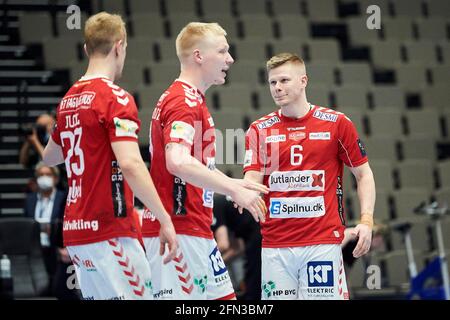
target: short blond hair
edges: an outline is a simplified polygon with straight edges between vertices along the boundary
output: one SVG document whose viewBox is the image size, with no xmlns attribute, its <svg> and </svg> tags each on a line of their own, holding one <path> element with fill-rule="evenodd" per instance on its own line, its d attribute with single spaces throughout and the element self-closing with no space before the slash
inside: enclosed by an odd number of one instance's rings
<svg viewBox="0 0 450 320">
<path fill-rule="evenodd" d="M 92 16 L 85 22 L 84 35 L 87 53 L 90 55 L 94 53 L 99 53 L 106 56 L 111 50 L 115 42 L 117 41 L 126 39 L 126 32 L 125 23 L 120 15 L 116 14 L 110 14 L 106 12 L 101 12 Z"/>
<path fill-rule="evenodd" d="M 280 53 L 272 57 L 267 61 L 266 65 L 267 71 L 269 71 L 282 65 L 286 63 L 291 63 L 298 64 L 304 71 L 306 74 L 306 69 L 305 64 L 303 59 L 301 58 L 296 54 L 292 53 L 284 52 L 285 53 Z"/>
<path fill-rule="evenodd" d="M 181 30 L 176 39 L 176 50 L 177 56 L 181 59 L 187 57 L 190 53 L 190 52 L 204 37 L 208 35 L 223 36 L 227 35 L 226 31 L 217 23 L 190 22 Z"/>
</svg>

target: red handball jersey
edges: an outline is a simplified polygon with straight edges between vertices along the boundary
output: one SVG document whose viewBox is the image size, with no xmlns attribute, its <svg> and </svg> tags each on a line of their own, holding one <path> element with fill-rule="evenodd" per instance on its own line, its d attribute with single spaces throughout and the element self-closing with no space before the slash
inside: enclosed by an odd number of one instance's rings
<svg viewBox="0 0 450 320">
<path fill-rule="evenodd" d="M 213 192 L 208 190 L 196 187 L 169 173 L 166 167 L 165 148 L 168 143 L 179 143 L 188 147 L 191 151 L 191 155 L 204 164 L 211 170 L 215 170 L 215 132 L 213 120 L 207 108 L 204 95 L 197 89 L 191 85 L 177 79 L 161 96 L 153 112 L 150 130 L 150 172 L 156 188 L 165 208 L 171 216 L 177 234 L 182 234 L 212 239 L 213 235 L 210 227 L 212 222 Z M 143 237 L 158 237 L 160 224 L 148 211 L 143 217 Z"/>
<path fill-rule="evenodd" d="M 246 135 L 246 153 L 244 161 L 244 171 L 258 171 L 264 173 L 263 183 L 271 190 L 264 198 L 267 207 L 266 222 L 261 224 L 263 239 L 263 247 L 289 247 L 322 244 L 337 244 L 342 242 L 345 225 L 343 198 L 343 164 L 352 167 L 360 166 L 368 161 L 364 147 L 352 122 L 342 113 L 329 109 L 312 105 L 310 110 L 303 118 L 295 119 L 283 116 L 280 110 L 272 113 L 252 123 Z"/>
<path fill-rule="evenodd" d="M 124 179 L 120 168 L 111 147 L 111 142 L 120 141 L 131 141 L 136 142 L 140 124 L 136 105 L 132 96 L 124 90 L 105 78 L 82 79 L 71 87 L 58 106 L 56 126 L 51 138 L 62 147 L 68 179 L 69 189 L 64 216 L 63 233 L 65 246 L 85 244 L 101 241 L 115 237 L 130 237 L 137 238 L 139 226 L 133 216 L 134 195 Z"/>
</svg>

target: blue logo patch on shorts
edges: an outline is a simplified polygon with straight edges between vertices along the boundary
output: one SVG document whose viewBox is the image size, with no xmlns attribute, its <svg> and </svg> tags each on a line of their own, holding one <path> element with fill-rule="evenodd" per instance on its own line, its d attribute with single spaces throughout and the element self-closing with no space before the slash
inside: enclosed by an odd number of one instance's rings
<svg viewBox="0 0 450 320">
<path fill-rule="evenodd" d="M 220 252 L 216 246 L 209 256 L 210 261 L 213 269 L 214 276 L 217 276 L 227 272 L 227 269 Z"/>
<path fill-rule="evenodd" d="M 307 263 L 308 287 L 334 287 L 333 266 L 333 261 L 311 261 Z"/>
</svg>

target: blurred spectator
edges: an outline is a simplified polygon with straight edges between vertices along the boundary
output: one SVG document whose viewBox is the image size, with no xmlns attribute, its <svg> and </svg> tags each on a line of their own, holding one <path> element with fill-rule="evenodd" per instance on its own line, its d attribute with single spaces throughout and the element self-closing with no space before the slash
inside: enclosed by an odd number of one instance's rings
<svg viewBox="0 0 450 320">
<path fill-rule="evenodd" d="M 228 266 L 235 258 L 242 256 L 244 252 L 245 245 L 242 240 L 235 237 L 234 233 L 230 232 L 226 223 L 226 213 L 222 210 L 215 210 L 213 213 L 213 223 L 211 227 L 217 244 L 217 246 L 222 255 L 222 258 Z M 217 195 L 216 198 L 220 198 Z M 220 201 L 222 199 L 217 199 Z"/>
<path fill-rule="evenodd" d="M 261 296 L 261 237 L 259 225 L 246 210 L 243 214 L 239 214 L 238 210 L 233 206 L 233 202 L 228 201 L 224 195 L 215 194 L 213 211 L 214 215 L 213 226 L 212 226 L 218 247 L 226 264 L 231 263 L 235 258 L 243 253 L 245 261 L 244 268 L 244 279 L 237 293 L 241 292 L 237 298 L 247 300 L 260 300 Z M 230 238 L 230 233 L 234 236 Z"/>
<path fill-rule="evenodd" d="M 33 168 L 38 162 L 42 160 L 42 156 L 44 148 L 47 143 L 54 125 L 55 123 L 55 119 L 52 115 L 48 114 L 41 114 L 37 119 L 34 125 L 30 129 L 29 127 L 22 130 L 24 135 L 26 139 L 21 148 L 19 156 L 19 161 L 24 167 L 29 168 Z"/>
<path fill-rule="evenodd" d="M 66 283 L 67 277 L 71 275 L 67 273 L 67 267 L 71 266 L 71 261 L 67 251 L 62 244 L 62 226 L 66 197 L 66 193 L 56 188 L 59 177 L 59 170 L 55 167 L 49 167 L 40 161 L 36 166 L 35 170 L 35 174 L 37 186 L 37 191 L 28 193 L 25 204 L 25 216 L 36 220 L 41 226 L 41 244 L 44 255 L 44 260 L 47 271 L 50 277 L 50 284 L 49 293 L 53 294 L 62 299 L 70 299 L 74 293 L 72 292 L 66 292 L 68 289 Z"/>
</svg>

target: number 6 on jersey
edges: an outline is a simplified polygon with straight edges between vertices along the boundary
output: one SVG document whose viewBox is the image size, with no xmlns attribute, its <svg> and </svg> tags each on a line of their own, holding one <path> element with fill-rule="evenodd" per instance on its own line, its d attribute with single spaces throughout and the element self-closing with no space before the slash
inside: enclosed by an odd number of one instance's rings
<svg viewBox="0 0 450 320">
<path fill-rule="evenodd" d="M 300 145 L 292 145 L 291 148 L 291 154 L 290 152 L 291 158 L 290 156 L 291 165 L 301 165 L 303 157 L 301 153 L 302 150 L 303 152 L 303 147 Z"/>
</svg>

